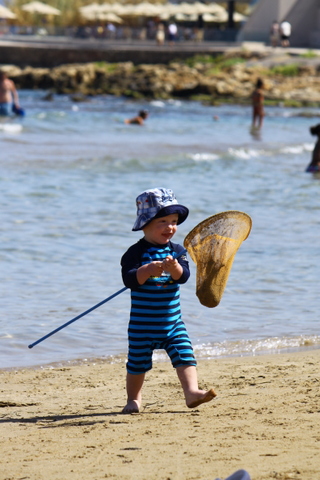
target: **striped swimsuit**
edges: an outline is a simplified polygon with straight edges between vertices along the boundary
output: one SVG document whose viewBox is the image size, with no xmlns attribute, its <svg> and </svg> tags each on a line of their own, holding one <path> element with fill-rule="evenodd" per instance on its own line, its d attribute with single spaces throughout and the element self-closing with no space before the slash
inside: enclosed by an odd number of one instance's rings
<svg viewBox="0 0 320 480">
<path fill-rule="evenodd" d="M 150 277 L 142 286 L 137 282 L 136 271 L 142 265 L 155 261 L 161 261 L 169 255 L 174 256 L 182 250 L 182 246 L 170 242 L 165 245 L 154 245 L 143 239 L 136 244 L 129 248 L 122 258 L 121 263 L 124 284 L 131 289 L 131 305 L 130 320 L 128 329 L 129 347 L 127 371 L 132 374 L 139 374 L 144 373 L 152 368 L 152 354 L 154 349 L 164 349 L 170 357 L 173 367 L 188 365 L 196 365 L 192 347 L 186 328 L 181 318 L 180 303 L 179 283 L 185 283 L 188 279 L 190 274 L 187 260 L 184 255 L 177 260 L 183 268 L 183 273 L 179 281 L 173 280 L 170 275 L 165 273 L 159 277 Z"/>
</svg>

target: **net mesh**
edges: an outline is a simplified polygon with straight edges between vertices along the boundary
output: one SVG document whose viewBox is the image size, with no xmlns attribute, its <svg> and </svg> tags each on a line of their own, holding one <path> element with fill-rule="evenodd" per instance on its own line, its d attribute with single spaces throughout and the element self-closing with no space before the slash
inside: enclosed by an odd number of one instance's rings
<svg viewBox="0 0 320 480">
<path fill-rule="evenodd" d="M 251 230 L 252 222 L 251 218 L 245 213 L 236 211 L 230 211 L 217 214 L 210 217 L 198 224 L 186 237 L 184 241 L 184 245 L 193 261 L 195 262 L 197 271 L 196 280 L 196 293 L 201 304 L 210 308 L 216 307 L 219 304 L 226 286 L 235 255 L 241 244 L 248 236 Z"/>
</svg>

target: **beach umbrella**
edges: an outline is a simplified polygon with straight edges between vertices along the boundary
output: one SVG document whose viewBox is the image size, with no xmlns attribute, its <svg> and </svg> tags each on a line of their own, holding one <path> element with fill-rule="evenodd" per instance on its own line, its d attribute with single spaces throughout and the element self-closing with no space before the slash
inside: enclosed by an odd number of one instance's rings
<svg viewBox="0 0 320 480">
<path fill-rule="evenodd" d="M 181 2 L 181 3 L 176 5 L 177 11 L 177 13 L 182 14 L 188 15 L 192 15 L 196 13 L 197 6 L 194 6 L 194 4 L 192 4 L 185 2 Z"/>
<path fill-rule="evenodd" d="M 224 23 L 228 21 L 229 17 L 228 18 L 228 13 L 229 12 L 226 11 L 219 13 L 204 13 L 203 16 L 203 20 L 206 22 Z M 248 18 L 243 15 L 236 12 L 235 12 L 233 16 L 234 21 L 237 22 L 241 22 L 246 20 Z"/>
<path fill-rule="evenodd" d="M 80 13 L 83 18 L 90 21 L 97 20 L 101 19 L 101 15 L 103 15 L 103 13 L 101 10 L 100 5 L 96 3 L 92 3 L 92 4 L 82 7 L 79 8 Z"/>
<path fill-rule="evenodd" d="M 212 3 L 208 4 L 202 4 L 204 9 L 203 13 L 208 13 L 217 14 L 221 13 L 222 14 L 226 13 L 226 9 L 219 5 L 215 3 Z M 197 4 L 201 2 L 196 2 Z"/>
<path fill-rule="evenodd" d="M 92 4 L 79 8 L 81 15 L 88 20 L 101 20 L 119 24 L 124 22 L 121 18 L 113 12 L 107 10 L 107 4 L 101 5 L 96 3 L 92 3 Z"/>
<path fill-rule="evenodd" d="M 119 24 L 123 23 L 123 20 L 117 15 L 111 12 L 109 13 L 101 11 L 96 10 L 91 12 L 89 11 L 81 14 L 85 19 L 93 21 L 95 20 L 99 20 L 114 23 Z"/>
<path fill-rule="evenodd" d="M 101 10 L 101 9 L 100 5 L 94 2 L 94 3 L 84 6 L 80 7 L 79 9 L 80 13 L 84 16 L 86 15 L 90 15 L 95 13 L 99 13 Z"/>
<path fill-rule="evenodd" d="M 4 6 L 2 5 L 0 5 L 0 18 L 3 19 L 12 19 L 16 18 L 16 15 L 10 10 Z"/>
<path fill-rule="evenodd" d="M 123 23 L 123 21 L 119 16 L 112 12 L 109 13 L 105 12 L 100 12 L 101 17 L 98 18 L 100 19 L 109 22 L 119 24 Z"/>
<path fill-rule="evenodd" d="M 125 11 L 121 14 L 125 16 L 142 17 L 142 16 L 147 17 L 158 16 L 161 12 L 162 11 L 161 6 L 152 4 L 148 2 L 143 2 L 139 4 L 127 4 L 123 5 Z"/>
<path fill-rule="evenodd" d="M 100 5 L 100 11 L 106 13 L 112 13 L 118 16 L 125 15 L 126 11 L 126 6 L 119 3 L 114 3 L 108 4 L 110 3 L 105 3 Z"/>
<path fill-rule="evenodd" d="M 189 14 L 189 11 L 183 11 L 183 6 L 181 9 L 180 4 L 174 4 L 169 3 L 162 5 L 162 9 L 159 15 L 160 18 L 166 20 L 169 18 L 181 13 L 188 14 Z"/>
<path fill-rule="evenodd" d="M 178 22 L 193 21 L 193 22 L 197 20 L 198 16 L 197 14 L 192 14 L 178 13 L 174 15 L 175 20 Z"/>
<path fill-rule="evenodd" d="M 191 15 L 191 16 L 204 14 L 205 13 L 219 13 L 226 14 L 226 10 L 222 7 L 214 3 L 205 4 L 198 1 L 193 3 L 182 2 L 178 4 L 169 3 L 162 5 L 162 15 L 161 13 L 162 18 L 178 15 L 182 18 L 181 15 Z"/>
<path fill-rule="evenodd" d="M 33 1 L 24 5 L 20 8 L 25 11 L 32 14 L 49 15 L 60 15 L 61 11 L 42 2 L 38 1 Z"/>
</svg>

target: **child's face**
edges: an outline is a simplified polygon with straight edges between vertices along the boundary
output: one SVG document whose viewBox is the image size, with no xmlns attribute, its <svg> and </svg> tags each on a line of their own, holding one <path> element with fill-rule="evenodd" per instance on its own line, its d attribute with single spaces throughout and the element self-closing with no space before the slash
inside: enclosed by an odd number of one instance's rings
<svg viewBox="0 0 320 480">
<path fill-rule="evenodd" d="M 158 244 L 162 245 L 168 243 L 177 231 L 178 214 L 173 214 L 152 220 L 145 228 L 143 228 L 145 239 L 149 242 L 153 244 Z"/>
</svg>

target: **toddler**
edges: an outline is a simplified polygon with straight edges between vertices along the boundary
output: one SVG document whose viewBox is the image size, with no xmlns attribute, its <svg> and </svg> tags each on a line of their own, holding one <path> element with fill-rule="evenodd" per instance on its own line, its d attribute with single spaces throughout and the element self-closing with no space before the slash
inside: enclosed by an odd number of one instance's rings
<svg viewBox="0 0 320 480">
<path fill-rule="evenodd" d="M 179 286 L 187 281 L 190 275 L 188 262 L 183 247 L 171 241 L 177 230 L 177 226 L 186 220 L 189 212 L 186 207 L 178 203 L 172 190 L 163 188 L 156 188 L 141 193 L 137 198 L 137 217 L 132 231 L 143 231 L 144 237 L 130 247 L 121 259 L 122 276 L 125 286 L 131 289 L 131 308 L 128 335 L 129 346 L 127 366 L 127 403 L 122 412 L 128 414 L 140 412 L 142 400 L 142 388 L 146 372 L 152 369 L 152 354 L 155 349 L 163 349 L 167 352 L 176 371 L 184 393 L 186 404 L 189 408 L 194 408 L 203 403 L 211 401 L 216 395 L 213 389 L 207 391 L 199 389 L 197 377 L 196 364 L 192 346 L 185 326 L 181 318 Z"/>
</svg>

